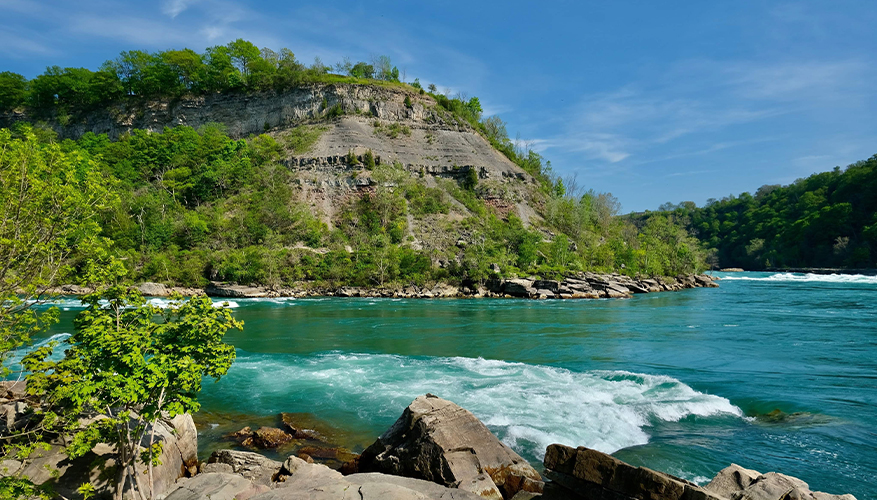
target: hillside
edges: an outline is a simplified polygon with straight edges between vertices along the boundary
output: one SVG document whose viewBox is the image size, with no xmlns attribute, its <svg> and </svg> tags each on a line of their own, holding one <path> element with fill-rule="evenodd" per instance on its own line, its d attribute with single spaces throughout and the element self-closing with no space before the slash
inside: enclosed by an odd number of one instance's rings
<svg viewBox="0 0 877 500">
<path fill-rule="evenodd" d="M 27 143 L 32 154 L 86 156 L 118 194 L 118 202 L 102 216 L 103 234 L 125 260 L 132 279 L 200 287 L 211 281 L 279 286 L 396 286 L 522 276 L 557 278 L 574 271 L 619 271 L 631 275 L 673 275 L 696 271 L 703 263 L 696 243 L 670 220 L 656 219 L 641 230 L 615 216 L 619 206 L 612 196 L 565 185 L 538 153 L 516 147 L 498 116 L 483 118 L 479 100 L 450 96 L 399 81 L 386 60 L 382 72 L 356 76 L 363 63 L 347 68 L 348 75 L 332 75 L 325 66 L 303 67 L 291 56 L 260 67 L 252 57 L 239 65 L 222 65 L 216 54 L 243 41 L 207 50 L 200 76 L 186 76 L 167 54 L 124 53 L 97 71 L 54 67 L 32 80 L 1 75 L 21 87 L 16 99 L 6 101 L 0 124 L 13 130 L 5 140 Z M 132 69 L 134 62 L 145 58 L 151 63 Z M 219 84 L 214 70 L 226 71 Z M 152 85 L 166 77 L 164 87 Z"/>
</svg>

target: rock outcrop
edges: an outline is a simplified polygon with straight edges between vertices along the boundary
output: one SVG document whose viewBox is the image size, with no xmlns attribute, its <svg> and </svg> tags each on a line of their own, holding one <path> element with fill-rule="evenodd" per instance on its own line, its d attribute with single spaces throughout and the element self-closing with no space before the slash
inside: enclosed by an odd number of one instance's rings
<svg viewBox="0 0 877 500">
<path fill-rule="evenodd" d="M 832 495 L 820 492 L 812 492 L 803 480 L 773 472 L 762 474 L 733 464 L 719 472 L 709 484 L 703 487 L 674 476 L 642 467 L 634 467 L 604 453 L 583 447 L 576 448 L 555 444 L 548 447 L 544 461 L 546 477 L 551 480 L 545 484 L 544 500 L 583 500 L 596 499 L 619 500 L 856 500 L 853 495 Z"/>
<path fill-rule="evenodd" d="M 202 465 L 201 472 L 235 473 L 241 476 L 257 485 L 270 486 L 275 479 L 281 467 L 281 463 L 263 456 L 257 453 L 233 450 L 219 450 L 211 454 L 207 464 Z"/>
<path fill-rule="evenodd" d="M 673 476 L 641 467 L 634 467 L 604 453 L 583 447 L 573 448 L 555 443 L 547 448 L 544 461 L 546 477 L 551 480 L 545 487 L 545 499 L 583 499 L 638 500 L 642 499 L 657 500 L 727 500 L 695 484 Z"/>
<path fill-rule="evenodd" d="M 486 282 L 487 296 L 502 296 L 543 299 L 550 298 L 566 299 L 595 298 L 626 298 L 634 294 L 667 291 L 676 291 L 690 288 L 709 287 L 719 287 L 710 275 L 681 275 L 674 278 L 643 278 L 639 279 L 615 273 L 607 274 L 598 274 L 587 271 L 568 275 L 562 280 L 551 280 L 523 278 L 505 280 L 496 278 Z"/>
<path fill-rule="evenodd" d="M 85 482 L 90 482 L 95 486 L 96 494 L 95 499 L 110 499 L 115 489 L 114 474 L 108 476 L 91 465 L 96 462 L 104 462 L 107 467 L 113 467 L 115 463 L 115 454 L 109 445 L 99 444 L 89 454 L 71 461 L 63 451 L 63 447 L 59 442 L 46 451 L 36 451 L 25 464 L 11 460 L 5 461 L 0 475 L 19 473 L 37 484 L 50 484 L 57 493 L 68 498 L 77 498 L 76 489 Z M 197 431 L 191 416 L 186 414 L 160 421 L 156 424 L 156 440 L 164 443 L 160 458 L 161 464 L 153 469 L 154 489 L 157 493 L 162 493 L 173 487 L 178 478 L 195 474 L 197 470 Z M 138 462 L 136 469 L 139 474 L 145 473 L 146 466 Z"/>
<path fill-rule="evenodd" d="M 710 492 L 724 497 L 730 500 L 855 500 L 854 496 L 849 494 L 837 495 L 811 491 L 807 483 L 797 478 L 774 472 L 762 474 L 756 471 L 743 468 L 734 463 L 718 473 L 714 479 L 704 488 Z"/>
<path fill-rule="evenodd" d="M 359 460 L 359 471 L 384 473 L 428 480 L 442 485 L 468 489 L 479 494 L 483 498 L 511 498 L 520 491 L 541 492 L 543 483 L 539 474 L 529 463 L 500 441 L 470 412 L 449 401 L 427 394 L 414 400 L 392 427 L 379 437 L 377 441 L 364 451 Z"/>
<path fill-rule="evenodd" d="M 167 494 L 166 500 L 399 500 L 484 500 L 475 494 L 458 489 L 453 489 L 423 480 L 374 473 L 345 476 L 323 465 L 309 463 L 296 457 L 290 457 L 282 464 L 245 452 L 233 452 L 217 458 L 216 462 L 205 466 L 205 471 L 193 478 L 181 480 L 175 488 Z M 263 482 L 269 475 L 275 479 L 271 483 Z M 249 479 L 246 475 L 254 475 L 254 479 Z M 241 472 L 232 472 L 232 468 Z"/>
</svg>

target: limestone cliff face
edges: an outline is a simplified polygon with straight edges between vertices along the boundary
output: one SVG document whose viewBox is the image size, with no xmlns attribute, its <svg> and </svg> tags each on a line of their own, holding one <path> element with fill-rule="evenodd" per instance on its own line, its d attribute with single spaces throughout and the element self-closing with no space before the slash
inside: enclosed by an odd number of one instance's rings
<svg viewBox="0 0 877 500">
<path fill-rule="evenodd" d="M 195 128 L 212 123 L 222 123 L 231 137 L 240 138 L 267 132 L 277 135 L 286 129 L 305 123 L 322 122 L 328 129 L 309 153 L 290 158 L 289 166 L 315 164 L 306 160 L 317 159 L 316 164 L 326 164 L 328 158 L 353 152 L 361 154 L 369 150 L 389 162 L 398 161 L 410 169 L 432 174 L 446 174 L 458 167 L 476 167 L 482 177 L 509 178 L 532 182 L 531 178 L 496 150 L 467 123 L 440 109 L 431 97 L 397 88 L 372 85 L 333 84 L 312 84 L 281 92 L 233 93 L 139 102 L 122 102 L 97 111 L 63 118 L 64 126 L 57 117 L 47 122 L 61 137 L 75 139 L 87 132 L 106 133 L 112 140 L 137 128 L 158 133 L 166 127 L 185 125 Z M 30 119 L 25 113 L 0 115 L 0 126 L 7 126 L 16 121 Z M 392 138 L 379 127 L 393 124 L 404 127 L 405 131 Z M 340 108 L 341 117 L 330 120 L 327 115 Z"/>
<path fill-rule="evenodd" d="M 232 93 L 157 100 L 144 103 L 139 101 L 121 102 L 104 109 L 70 117 L 63 126 L 57 119 L 48 120 L 48 125 L 55 129 L 62 138 L 76 138 L 87 132 L 106 133 L 113 139 L 134 129 L 142 129 L 157 132 L 168 126 L 186 125 L 196 128 L 209 123 L 221 123 L 225 125 L 230 136 L 238 138 L 262 133 L 269 129 L 290 127 L 305 121 L 322 117 L 336 104 L 340 104 L 345 113 L 369 113 L 380 119 L 398 121 L 406 120 L 423 121 L 430 119 L 433 114 L 425 108 L 434 104 L 432 98 L 409 94 L 416 103 L 409 108 L 404 105 L 405 90 L 377 86 L 344 84 L 340 85 L 306 85 L 284 92 Z M 19 113 L 0 116 L 0 126 L 6 126 L 15 121 L 28 119 L 27 115 Z"/>
</svg>

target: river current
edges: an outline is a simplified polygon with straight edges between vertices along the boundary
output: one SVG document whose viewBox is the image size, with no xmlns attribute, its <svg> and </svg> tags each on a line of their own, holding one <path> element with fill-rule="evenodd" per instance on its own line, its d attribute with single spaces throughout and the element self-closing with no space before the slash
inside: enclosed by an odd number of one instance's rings
<svg viewBox="0 0 877 500">
<path fill-rule="evenodd" d="M 815 490 L 856 495 L 861 500 L 877 496 L 877 277 L 857 275 L 824 276 L 782 273 L 721 273 L 720 288 L 637 295 L 631 299 L 551 301 L 504 299 L 419 300 L 350 298 L 233 300 L 229 304 L 246 329 L 226 336 L 237 348 L 237 362 L 219 383 L 206 382 L 201 397 L 202 452 L 218 445 L 219 431 L 265 420 L 281 412 L 303 413 L 344 431 L 347 446 L 359 451 L 390 426 L 414 397 L 429 392 L 453 401 L 476 414 L 498 437 L 536 465 L 541 461 L 546 446 L 554 442 L 595 448 L 630 462 L 703 483 L 731 462 L 763 472 L 778 471 L 804 479 Z M 75 299 L 64 299 L 62 321 L 51 334 L 67 331 L 78 308 Z"/>
</svg>

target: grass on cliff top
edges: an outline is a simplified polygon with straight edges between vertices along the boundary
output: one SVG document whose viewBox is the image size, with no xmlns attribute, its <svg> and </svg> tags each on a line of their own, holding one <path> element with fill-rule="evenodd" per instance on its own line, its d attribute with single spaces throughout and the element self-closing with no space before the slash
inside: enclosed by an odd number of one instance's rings
<svg viewBox="0 0 877 500">
<path fill-rule="evenodd" d="M 322 126 L 301 125 L 290 130 L 282 136 L 282 143 L 294 154 L 302 154 L 310 152 L 323 133 L 328 130 L 328 127 Z"/>
</svg>

